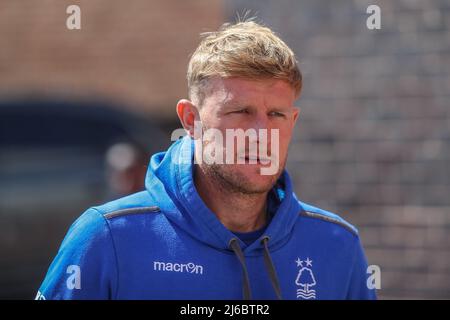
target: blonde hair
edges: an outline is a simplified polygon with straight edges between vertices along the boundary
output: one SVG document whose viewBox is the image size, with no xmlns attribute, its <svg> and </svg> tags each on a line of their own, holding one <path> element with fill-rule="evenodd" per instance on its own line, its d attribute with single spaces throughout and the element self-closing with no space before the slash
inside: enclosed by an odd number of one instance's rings
<svg viewBox="0 0 450 320">
<path fill-rule="evenodd" d="M 302 87 L 302 76 L 297 61 L 293 52 L 273 31 L 266 27 L 250 20 L 239 22 L 235 24 L 225 23 L 218 31 L 202 33 L 200 44 L 192 55 L 188 67 L 187 76 L 189 95 L 190 99 L 196 98 L 200 106 L 205 96 L 205 86 L 209 78 L 216 76 L 224 78 L 234 77 L 252 80 L 271 79 L 276 79 L 285 81 L 292 86 L 297 96 L 299 95 Z"/>
</svg>

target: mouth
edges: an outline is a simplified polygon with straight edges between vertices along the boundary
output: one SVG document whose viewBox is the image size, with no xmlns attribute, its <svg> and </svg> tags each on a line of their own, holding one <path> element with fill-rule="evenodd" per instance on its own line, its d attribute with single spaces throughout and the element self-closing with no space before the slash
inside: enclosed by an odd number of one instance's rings
<svg viewBox="0 0 450 320">
<path fill-rule="evenodd" d="M 246 161 L 244 162 L 247 164 L 257 164 L 262 165 L 269 164 L 271 160 L 270 158 L 255 156 L 244 156 L 239 158 Z"/>
</svg>

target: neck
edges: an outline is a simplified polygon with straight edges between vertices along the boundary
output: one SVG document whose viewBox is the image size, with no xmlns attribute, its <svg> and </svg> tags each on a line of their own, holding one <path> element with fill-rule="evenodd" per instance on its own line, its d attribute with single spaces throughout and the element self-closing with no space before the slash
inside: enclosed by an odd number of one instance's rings
<svg viewBox="0 0 450 320">
<path fill-rule="evenodd" d="M 267 220 L 266 214 L 267 208 L 267 196 L 268 192 L 253 194 L 245 194 L 238 192 L 227 190 L 210 176 L 205 174 L 200 167 L 196 164 L 194 176 L 194 182 L 200 196 L 207 206 L 217 217 L 228 230 L 235 232 L 249 232 L 260 229 L 266 224 Z"/>
</svg>

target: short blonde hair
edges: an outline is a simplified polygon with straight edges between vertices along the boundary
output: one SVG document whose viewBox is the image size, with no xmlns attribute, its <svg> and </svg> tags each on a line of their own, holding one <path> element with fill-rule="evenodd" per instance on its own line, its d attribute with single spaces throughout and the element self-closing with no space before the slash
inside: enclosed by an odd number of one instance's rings
<svg viewBox="0 0 450 320">
<path fill-rule="evenodd" d="M 252 80 L 271 79 L 283 80 L 292 86 L 297 96 L 300 94 L 302 86 L 302 76 L 294 53 L 272 30 L 253 21 L 243 21 L 235 24 L 225 23 L 218 31 L 202 33 L 200 44 L 192 55 L 188 67 L 187 76 L 189 95 L 190 99 L 196 98 L 198 105 L 202 104 L 205 97 L 205 86 L 209 78 L 216 76 L 224 78 L 234 77 Z"/>
</svg>

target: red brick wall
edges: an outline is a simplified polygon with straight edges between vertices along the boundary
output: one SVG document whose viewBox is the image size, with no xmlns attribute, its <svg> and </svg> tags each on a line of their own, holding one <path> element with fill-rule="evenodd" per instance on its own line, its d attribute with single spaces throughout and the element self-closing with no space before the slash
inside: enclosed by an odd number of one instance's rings
<svg viewBox="0 0 450 320">
<path fill-rule="evenodd" d="M 174 110 L 177 99 L 186 96 L 186 85 L 185 74 L 189 55 L 195 48 L 198 42 L 200 32 L 216 29 L 223 21 L 222 3 L 218 0 L 188 0 L 184 1 L 152 0 L 115 1 L 101 0 L 40 0 L 38 1 L 1 1 L 0 6 L 0 97 L 4 98 L 12 96 L 39 95 L 109 99 L 138 109 L 142 111 L 156 113 L 160 116 L 175 116 Z M 75 3 L 81 7 L 81 30 L 67 30 L 66 25 L 66 7 Z"/>
</svg>

